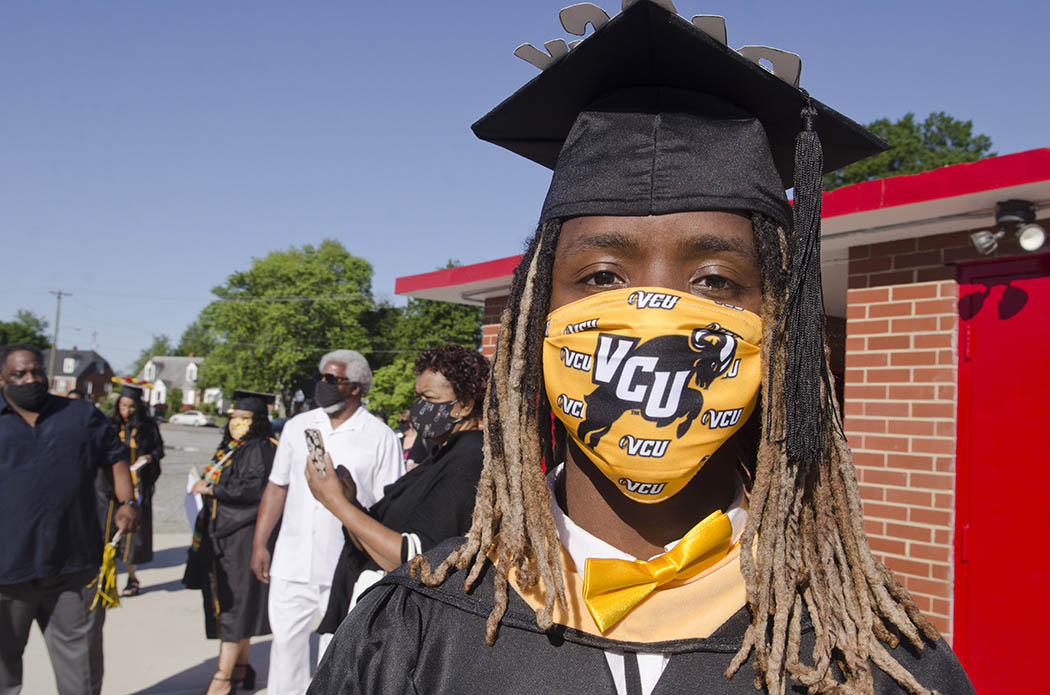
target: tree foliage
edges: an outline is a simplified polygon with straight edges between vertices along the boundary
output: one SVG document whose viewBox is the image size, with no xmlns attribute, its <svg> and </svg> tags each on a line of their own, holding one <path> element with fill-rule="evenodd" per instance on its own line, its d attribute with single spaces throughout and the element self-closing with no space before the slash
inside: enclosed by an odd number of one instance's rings
<svg viewBox="0 0 1050 695">
<path fill-rule="evenodd" d="M 413 371 L 415 355 L 402 354 L 395 358 L 393 362 L 375 370 L 373 376 L 373 386 L 367 398 L 368 409 L 374 412 L 385 414 L 387 423 L 392 426 L 396 424 L 397 414 L 410 407 L 415 397 L 415 375 Z"/>
<path fill-rule="evenodd" d="M 890 144 L 890 149 L 826 175 L 824 179 L 824 190 L 869 180 L 904 174 L 914 174 L 952 164 L 975 161 L 987 156 L 994 156 L 991 139 L 985 135 L 974 135 L 972 121 L 960 121 L 943 112 L 933 112 L 920 124 L 911 112 L 895 122 L 883 117 L 866 126 Z"/>
<path fill-rule="evenodd" d="M 204 386 L 220 386 L 228 394 L 237 388 L 290 394 L 297 385 L 316 372 L 318 359 L 326 352 L 340 348 L 357 349 L 368 357 L 372 351 L 372 338 L 369 329 L 375 307 L 371 287 L 372 267 L 366 260 L 351 255 L 338 241 L 326 240 L 317 246 L 307 245 L 274 252 L 254 260 L 250 269 L 231 273 L 225 284 L 212 289 L 217 298 L 202 311 L 197 323 L 217 340 L 201 369 L 200 380 Z"/>
<path fill-rule="evenodd" d="M 207 356 L 217 344 L 217 338 L 211 329 L 198 317 L 185 329 L 173 354 L 177 355 L 203 357 Z"/>
<path fill-rule="evenodd" d="M 150 344 L 141 351 L 132 368 L 132 375 L 136 376 L 140 374 L 145 363 L 155 356 L 174 355 L 174 348 L 171 342 L 170 337 L 165 334 L 154 334 Z"/>
<path fill-rule="evenodd" d="M 0 322 L 0 345 L 7 345 L 17 343 L 29 344 L 40 349 L 47 349 L 50 345 L 50 339 L 47 333 L 48 321 L 28 310 L 17 310 L 14 321 L 6 321 Z"/>
<path fill-rule="evenodd" d="M 411 369 L 419 352 L 451 342 L 477 348 L 481 340 L 482 308 L 431 301 L 410 299 L 405 307 L 375 301 L 372 292 L 372 267 L 366 260 L 354 256 L 338 241 L 326 240 L 317 246 L 294 247 L 254 259 L 250 268 L 232 273 L 224 284 L 211 290 L 216 297 L 183 332 L 177 348 L 166 345 L 170 354 L 192 354 L 206 357 L 197 380 L 201 388 L 220 387 L 229 396 L 235 388 L 282 393 L 288 399 L 316 374 L 318 361 L 325 352 L 343 348 L 356 349 L 366 356 L 373 370 L 374 381 L 367 405 L 392 417 L 412 403 L 415 376 Z"/>
</svg>

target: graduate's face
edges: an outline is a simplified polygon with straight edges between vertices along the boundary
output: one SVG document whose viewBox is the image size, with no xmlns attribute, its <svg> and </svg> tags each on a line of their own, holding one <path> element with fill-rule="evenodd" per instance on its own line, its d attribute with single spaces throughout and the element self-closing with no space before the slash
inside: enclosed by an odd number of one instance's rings
<svg viewBox="0 0 1050 695">
<path fill-rule="evenodd" d="M 663 287 L 738 306 L 759 314 L 761 302 L 760 277 L 751 221 L 748 216 L 729 212 L 700 211 L 641 217 L 589 216 L 570 219 L 563 224 L 555 254 L 550 310 L 598 292 L 627 287 Z"/>
<path fill-rule="evenodd" d="M 121 419 L 128 420 L 133 415 L 135 407 L 134 400 L 128 397 L 121 397 L 118 402 L 118 409 Z"/>
</svg>

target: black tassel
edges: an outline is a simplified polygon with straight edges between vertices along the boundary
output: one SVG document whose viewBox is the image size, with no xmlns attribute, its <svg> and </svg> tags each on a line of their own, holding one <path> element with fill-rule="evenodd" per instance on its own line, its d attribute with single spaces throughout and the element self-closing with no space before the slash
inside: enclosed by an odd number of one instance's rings
<svg viewBox="0 0 1050 695">
<path fill-rule="evenodd" d="M 826 449 L 825 425 L 830 409 L 830 385 L 825 367 L 824 314 L 822 295 L 820 249 L 820 231 L 823 157 L 821 143 L 813 125 L 818 113 L 807 98 L 807 103 L 801 113 L 803 128 L 796 138 L 791 256 L 791 274 L 785 310 L 776 333 L 777 340 L 786 339 L 784 374 L 785 444 L 788 460 L 796 463 L 816 464 Z"/>
</svg>

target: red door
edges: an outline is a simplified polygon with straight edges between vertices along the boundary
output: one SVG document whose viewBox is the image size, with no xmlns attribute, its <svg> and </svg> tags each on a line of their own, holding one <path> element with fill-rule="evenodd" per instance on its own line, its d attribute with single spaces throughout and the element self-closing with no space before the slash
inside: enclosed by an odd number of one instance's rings
<svg viewBox="0 0 1050 695">
<path fill-rule="evenodd" d="M 980 695 L 1046 691 L 1044 670 L 1050 658 L 1050 395 L 1050 255 L 1045 255 L 964 264 L 959 267 L 959 378 L 956 546 L 955 560 L 954 647 Z"/>
</svg>

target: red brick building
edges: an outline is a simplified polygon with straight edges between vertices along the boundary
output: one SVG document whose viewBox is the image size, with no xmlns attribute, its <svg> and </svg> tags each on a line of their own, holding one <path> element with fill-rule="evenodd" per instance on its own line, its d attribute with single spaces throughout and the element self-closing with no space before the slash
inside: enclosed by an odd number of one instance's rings
<svg viewBox="0 0 1050 695">
<path fill-rule="evenodd" d="M 833 370 L 844 388 L 845 429 L 854 452 L 871 545 L 952 643 L 980 689 L 1001 662 L 1018 666 L 1017 644 L 1025 638 L 1001 639 L 1005 613 L 1016 610 L 1019 596 L 1029 595 L 1041 606 L 1050 587 L 1050 564 L 1017 528 L 1045 531 L 1050 525 L 1050 472 L 1043 463 L 1050 457 L 1050 410 L 1038 398 L 1050 385 L 1045 346 L 1050 344 L 1050 242 L 1029 253 L 1021 248 L 1010 223 L 991 254 L 979 254 L 971 235 L 997 231 L 997 204 L 1016 199 L 1030 202 L 1038 223 L 1050 230 L 1050 147 L 840 188 L 824 195 L 822 241 L 824 292 Z M 491 356 L 517 256 L 397 279 L 397 294 L 485 306 L 482 352 Z M 1011 557 L 1011 572 L 1003 572 L 1002 557 Z M 1016 500 L 1019 493 L 1035 495 L 1035 502 Z M 1031 632 L 1033 644 L 1042 644 L 1041 633 Z"/>
</svg>

